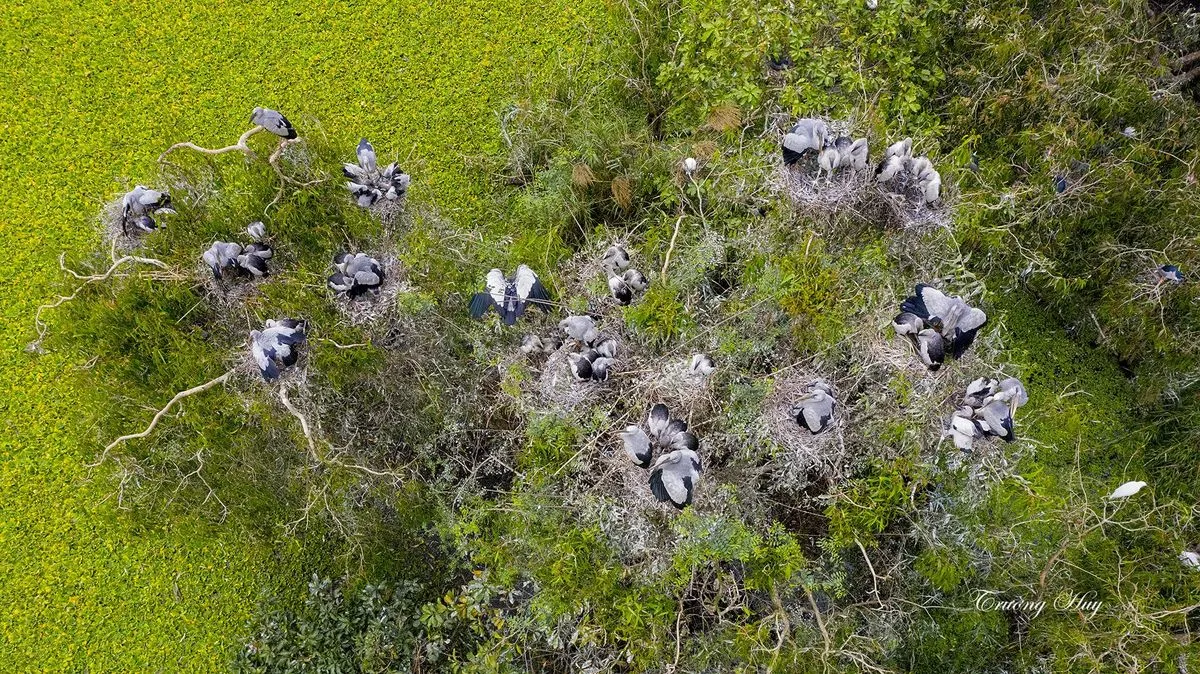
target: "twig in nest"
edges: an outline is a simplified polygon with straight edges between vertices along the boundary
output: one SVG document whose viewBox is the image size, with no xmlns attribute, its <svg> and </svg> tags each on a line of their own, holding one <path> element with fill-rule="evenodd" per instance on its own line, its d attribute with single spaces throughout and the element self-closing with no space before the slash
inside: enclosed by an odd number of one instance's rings
<svg viewBox="0 0 1200 674">
<path fill-rule="evenodd" d="M 26 351 L 39 352 L 48 327 L 42 319 L 42 315 L 45 310 L 56 308 L 69 301 L 73 300 L 84 287 L 91 284 L 105 281 L 112 277 L 118 268 L 125 263 L 133 262 L 152 265 L 163 269 L 170 270 L 168 266 L 160 260 L 130 255 L 124 256 L 118 259 L 115 255 L 115 241 L 112 255 L 113 263 L 105 273 L 97 275 L 87 275 L 81 274 L 65 266 L 65 252 L 59 255 L 59 265 L 61 270 L 84 282 L 75 288 L 70 295 L 61 296 L 53 302 L 41 305 L 37 308 L 34 319 L 39 336 L 27 346 Z"/>
<path fill-rule="evenodd" d="M 178 393 L 163 407 L 156 413 L 151 422 L 142 432 L 120 436 L 105 447 L 100 457 L 95 463 L 89 464 L 91 468 L 97 467 L 103 463 L 112 449 L 124 442 L 135 439 L 144 438 L 151 434 L 161 420 L 172 407 L 182 399 L 208 390 L 227 381 L 237 369 L 231 369 L 218 377 L 205 383 Z"/>
</svg>

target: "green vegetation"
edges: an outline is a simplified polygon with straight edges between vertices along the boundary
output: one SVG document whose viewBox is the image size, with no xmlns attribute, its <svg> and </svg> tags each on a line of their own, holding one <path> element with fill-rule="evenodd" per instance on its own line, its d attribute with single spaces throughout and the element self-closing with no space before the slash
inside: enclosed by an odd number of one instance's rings
<svg viewBox="0 0 1200 674">
<path fill-rule="evenodd" d="M 1196 284 L 1159 285 L 1149 272 L 1166 261 L 1200 271 L 1195 165 L 1200 159 L 1194 92 L 1170 87 L 1169 56 L 1200 46 L 1194 15 L 1110 3 L 916 2 L 735 3 L 718 0 L 614 0 L 603 6 L 528 8 L 390 6 L 373 11 L 371 27 L 349 6 L 295 24 L 218 9 L 179 9 L 199 34 L 185 43 L 177 27 L 110 14 L 70 17 L 84 70 L 66 67 L 55 19 L 24 7 L 3 19 L 6 48 L 19 55 L 0 156 L 29 157 L 18 141 L 55 132 L 44 164 L 0 163 L 5 209 L 33 226 L 3 231 L 10 274 L 36 268 L 40 285 L 20 288 L 6 307 L 3 409 L 11 423 L 1 470 L 0 567 L 6 573 L 3 664 L 52 668 L 513 672 L 524 671 L 1195 671 L 1200 577 L 1176 557 L 1200 538 L 1194 511 L 1199 430 Z M 867 187 L 798 183 L 778 167 L 778 134 L 805 114 L 843 122 L 875 148 L 908 135 L 945 177 L 945 204 L 931 213 Z M 143 267 L 90 286 L 50 315 L 44 355 L 19 354 L 60 246 L 70 268 L 101 272 L 108 264 L 83 223 L 113 194 L 114 163 L 146 183 L 171 182 L 180 211 L 138 249 L 166 269 Z M 660 400 L 690 420 L 706 467 L 694 505 L 681 513 L 651 502 L 645 472 L 626 461 L 616 434 Z M 917 281 L 932 281 L 985 307 L 991 320 L 969 353 L 930 374 L 888 328 L 899 301 Z M 1019 375 L 1031 397 L 1017 415 L 1017 443 L 983 442 L 966 454 L 942 440 L 942 423 L 973 377 Z M 603 387 L 571 383 L 561 359 L 518 352 L 522 334 L 554 335 L 562 312 L 593 312 L 620 342 L 618 373 Z M 563 307 L 527 313 L 518 330 L 468 319 L 463 308 L 488 268 L 531 264 Z M 361 133 L 415 177 L 401 216 L 384 219 L 351 205 L 337 175 Z M 286 184 L 262 161 L 272 142 L 254 137 L 258 160 L 177 153 L 158 168 L 151 161 L 171 141 L 223 145 L 247 127 L 244 110 L 264 101 L 289 113 L 304 137 L 281 160 Z M 233 238 L 261 218 L 277 251 L 271 278 L 232 293 L 214 287 L 196 261 L 208 241 Z M 331 253 L 345 247 L 396 257 L 391 279 L 405 288 L 354 315 L 323 287 Z M 278 384 L 264 385 L 245 361 L 246 331 L 282 315 L 306 318 L 311 336 L 299 365 Z M 624 241 L 652 286 L 628 308 L 613 305 L 596 262 L 611 241 Z M 795 393 L 818 376 L 837 387 L 838 422 L 813 438 L 785 418 Z M 97 471 L 85 468 L 110 438 L 141 429 L 172 394 L 233 370 L 227 383 L 183 402 L 149 437 L 115 447 Z M 54 220 L 27 194 L 48 184 L 95 197 Z M 109 22 L 145 32 L 124 52 L 86 31 Z M 679 373 L 694 352 L 714 354 L 718 373 L 703 382 Z M 66 119 L 41 114 L 63 82 L 76 92 Z M 1111 504 L 1103 496 L 1133 478 L 1151 485 L 1135 498 Z M 139 77 L 161 83 L 144 97 L 112 98 Z M 981 595 L 1049 606 L 982 610 Z M 149 63 L 202 64 L 165 76 Z M 248 31 L 234 55 L 226 25 Z M 1062 605 L 1074 596 L 1101 603 L 1096 609 Z M 43 80 L 18 76 L 48 61 Z"/>
</svg>

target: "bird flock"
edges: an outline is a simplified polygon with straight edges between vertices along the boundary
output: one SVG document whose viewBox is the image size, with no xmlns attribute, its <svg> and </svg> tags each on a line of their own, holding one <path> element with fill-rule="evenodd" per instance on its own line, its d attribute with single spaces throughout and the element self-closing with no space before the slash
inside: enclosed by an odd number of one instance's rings
<svg viewBox="0 0 1200 674">
<path fill-rule="evenodd" d="M 670 417 L 669 407 L 659 402 L 652 407 L 646 419 L 645 426 L 631 425 L 619 433 L 627 455 L 634 464 L 644 469 L 650 468 L 649 483 L 652 495 L 660 502 L 669 502 L 676 508 L 682 510 L 692 503 L 695 489 L 702 471 L 701 459 L 698 454 L 699 440 L 689 429 L 685 420 Z M 655 461 L 654 456 L 656 449 L 661 453 Z"/>
<path fill-rule="evenodd" d="M 379 170 L 377 157 L 373 147 L 366 138 L 361 138 L 356 153 L 357 163 L 344 163 L 342 172 L 347 179 L 346 187 L 361 208 L 369 208 L 382 199 L 394 201 L 405 196 L 411 181 L 410 176 L 400 170 L 395 162 Z"/>
<path fill-rule="evenodd" d="M 1022 384 L 1015 378 L 1000 380 L 979 377 L 968 385 L 962 404 L 950 417 L 948 432 L 956 447 L 964 451 L 972 450 L 974 441 L 987 436 L 999 437 L 1008 442 L 1014 441 L 1014 415 L 1017 409 L 1028 402 L 1028 396 Z"/>
<path fill-rule="evenodd" d="M 385 279 L 385 274 L 378 260 L 364 253 L 352 253 L 342 251 L 333 257 L 333 264 L 336 270 L 327 280 L 328 286 L 336 293 L 352 299 L 358 298 L 368 292 L 377 295 Z"/>
<path fill-rule="evenodd" d="M 853 139 L 847 136 L 832 136 L 825 120 L 811 118 L 800 118 L 782 139 L 782 153 L 785 166 L 793 166 L 806 157 L 816 156 L 819 177 L 824 172 L 831 180 L 836 170 L 847 169 L 856 172 L 865 171 L 869 165 L 869 147 L 867 138 Z M 914 184 L 920 193 L 922 202 L 931 205 L 937 204 L 941 197 L 941 176 L 927 156 L 913 156 L 911 137 L 889 145 L 875 171 L 875 181 L 881 184 L 895 184 L 902 188 Z"/>
<path fill-rule="evenodd" d="M 649 281 L 642 272 L 630 266 L 631 260 L 628 252 L 621 244 L 614 244 L 607 249 L 602 259 L 602 265 L 608 275 L 608 287 L 613 298 L 622 306 L 627 306 L 637 297 L 644 293 L 649 286 Z"/>
<path fill-rule="evenodd" d="M 931 370 L 936 371 L 943 364 L 946 352 L 959 359 L 973 342 L 978 331 L 987 322 L 987 315 L 980 309 L 972 307 L 959 297 L 950 297 L 933 287 L 924 283 L 916 285 L 913 295 L 905 299 L 901 305 L 901 312 L 893 321 L 893 327 L 898 335 L 908 338 L 923 363 Z"/>
<path fill-rule="evenodd" d="M 261 241 L 267 235 L 263 222 L 257 221 L 248 226 L 246 232 L 254 241 L 244 247 L 238 243 L 217 241 L 202 253 L 202 260 L 211 270 L 215 279 L 220 280 L 229 275 L 258 278 L 268 276 L 270 272 L 267 262 L 275 255 L 272 247 Z"/>
<path fill-rule="evenodd" d="M 167 190 L 153 190 L 137 184 L 133 189 L 122 196 L 120 221 L 122 232 L 128 235 L 130 226 L 139 232 L 148 233 L 157 229 L 158 225 L 153 216 L 174 214 L 170 195 Z"/>
<path fill-rule="evenodd" d="M 593 317 L 585 315 L 571 315 L 559 322 L 559 327 L 576 347 L 576 351 L 568 354 L 568 361 L 573 377 L 578 381 L 607 381 L 616 363 L 617 343 L 613 338 L 603 335 L 597 328 Z"/>
</svg>

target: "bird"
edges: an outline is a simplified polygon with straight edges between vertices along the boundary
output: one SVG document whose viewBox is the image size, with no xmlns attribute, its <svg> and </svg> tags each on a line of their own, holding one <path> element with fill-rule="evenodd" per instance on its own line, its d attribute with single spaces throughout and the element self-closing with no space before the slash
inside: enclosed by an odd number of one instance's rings
<svg viewBox="0 0 1200 674">
<path fill-rule="evenodd" d="M 267 320 L 262 331 L 254 330 L 250 332 L 251 354 L 265 381 L 273 381 L 280 376 L 280 365 L 287 367 L 294 365 L 298 357 L 298 346 L 304 343 L 306 338 L 306 325 L 301 321 L 290 319 Z"/>
<path fill-rule="evenodd" d="M 997 380 L 982 377 L 974 380 L 967 386 L 964 402 L 972 407 L 979 407 L 986 403 L 986 401 L 992 397 L 993 393 L 999 390 L 999 384 Z"/>
<path fill-rule="evenodd" d="M 1060 194 L 1065 192 L 1068 186 L 1067 179 L 1064 175 L 1056 174 L 1054 178 L 1055 193 Z"/>
<path fill-rule="evenodd" d="M 615 358 L 617 351 L 617 341 L 609 337 L 600 336 L 592 347 L 600 356 L 611 359 Z"/>
<path fill-rule="evenodd" d="M 1022 383 L 1018 380 L 1014 378 L 1006 378 L 997 385 L 996 391 L 993 395 L 993 398 L 1007 403 L 1010 409 L 1010 414 L 1015 413 L 1016 409 L 1022 406 L 1028 402 L 1028 395 Z"/>
<path fill-rule="evenodd" d="M 506 278 L 500 269 L 494 268 L 487 274 L 486 281 L 487 291 L 474 294 L 469 305 L 470 316 L 476 319 L 481 318 L 488 309 L 494 307 L 505 325 L 514 325 L 519 317 L 523 315 L 528 305 L 533 304 L 544 310 L 549 310 L 550 297 L 537 275 L 527 266 L 521 263 L 512 277 Z"/>
<path fill-rule="evenodd" d="M 1143 481 L 1130 481 L 1121 485 L 1108 496 L 1108 500 L 1114 500 L 1127 498 L 1134 495 L 1148 484 Z"/>
<path fill-rule="evenodd" d="M 714 361 L 708 354 L 699 353 L 693 355 L 689 364 L 689 372 L 693 375 L 704 377 L 711 375 L 716 369 Z"/>
<path fill-rule="evenodd" d="M 949 297 L 934 287 L 920 282 L 915 288 L 914 294 L 903 301 L 901 305 L 901 311 L 913 314 L 920 318 L 927 328 L 933 328 L 943 337 L 950 352 L 956 358 L 961 357 L 973 342 L 978 331 L 987 321 L 986 313 L 979 309 L 970 306 L 959 297 Z"/>
<path fill-rule="evenodd" d="M 1193 569 L 1200 569 L 1200 555 L 1196 552 L 1188 550 L 1184 550 L 1179 554 L 1178 559 L 1182 562 L 1184 566 Z"/>
<path fill-rule="evenodd" d="M 631 268 L 626 270 L 622 275 L 623 280 L 635 293 L 639 293 L 645 290 L 649 287 L 649 280 L 639 270 Z"/>
<path fill-rule="evenodd" d="M 843 140 L 839 137 L 838 142 L 839 161 L 838 163 L 839 167 L 847 167 L 857 171 L 867 169 L 869 158 L 868 142 L 866 138 L 862 138 L 854 141 L 843 147 L 841 141 Z"/>
<path fill-rule="evenodd" d="M 885 157 L 877 167 L 875 175 L 877 182 L 885 183 L 891 181 L 904 170 L 905 164 L 905 158 L 895 155 L 890 155 Z"/>
<path fill-rule="evenodd" d="M 537 352 L 542 352 L 549 353 L 558 349 L 561 345 L 561 341 L 548 338 L 544 339 L 535 334 L 528 334 L 523 337 L 520 349 L 524 354 L 531 354 Z"/>
<path fill-rule="evenodd" d="M 838 166 L 840 155 L 835 145 L 827 143 L 818 155 L 818 177 L 821 171 L 828 173 L 829 177 L 832 178 L 833 172 Z"/>
<path fill-rule="evenodd" d="M 619 305 L 626 306 L 632 302 L 633 297 L 633 293 L 632 289 L 622 276 L 617 275 L 609 276 L 608 283 L 610 293 Z"/>
<path fill-rule="evenodd" d="M 397 164 L 393 162 L 381 171 L 378 166 L 377 156 L 371 143 L 365 138 L 361 138 L 356 150 L 356 163 L 343 163 L 343 174 L 347 179 L 346 186 L 360 207 L 367 208 L 372 206 L 381 199 L 395 200 L 406 195 L 407 190 L 411 182 L 410 176 L 399 169 Z"/>
<path fill-rule="evenodd" d="M 768 65 L 772 70 L 781 71 L 789 68 L 793 65 L 792 58 L 785 52 L 771 54 L 768 59 Z"/>
<path fill-rule="evenodd" d="M 934 170 L 932 163 L 926 156 L 920 156 L 910 160 L 908 166 L 910 174 L 919 181 L 925 180 Z"/>
<path fill-rule="evenodd" d="M 247 226 L 246 232 L 253 240 L 258 241 L 262 240 L 266 235 L 265 225 L 260 221 L 256 221 Z"/>
<path fill-rule="evenodd" d="M 683 160 L 682 165 L 683 170 L 686 175 L 691 176 L 694 174 L 698 166 L 697 160 L 692 157 L 688 157 Z"/>
<path fill-rule="evenodd" d="M 682 510 L 693 502 L 695 487 L 702 472 L 701 460 L 696 451 L 688 449 L 677 449 L 661 457 L 653 464 L 649 481 L 652 493 L 659 502 L 669 501 L 677 510 Z"/>
<path fill-rule="evenodd" d="M 907 161 L 912 155 L 912 140 L 909 136 L 902 140 L 892 144 L 885 150 L 884 158 L 898 157 L 903 161 Z"/>
<path fill-rule="evenodd" d="M 630 256 L 626 249 L 620 244 L 612 244 L 605 252 L 602 261 L 605 268 L 614 273 L 622 271 L 629 267 L 630 263 Z"/>
<path fill-rule="evenodd" d="M 827 430 L 830 426 L 836 406 L 836 401 L 833 396 L 832 388 L 824 382 L 818 381 L 807 386 L 797 401 L 792 407 L 791 412 L 797 423 L 815 435 Z"/>
<path fill-rule="evenodd" d="M 1013 442 L 1015 438 L 1013 427 L 1012 411 L 1003 400 L 997 400 L 993 398 L 980 407 L 974 410 L 973 417 L 977 419 L 982 430 L 986 433 L 1003 439 L 1007 442 Z"/>
<path fill-rule="evenodd" d="M 286 117 L 277 111 L 267 108 L 255 107 L 250 118 L 250 122 L 257 125 L 274 134 L 288 140 L 295 139 L 298 133 Z"/>
<path fill-rule="evenodd" d="M 924 328 L 924 324 L 920 317 L 915 314 L 908 312 L 902 312 L 893 321 L 893 327 L 898 335 L 914 337 Z"/>
<path fill-rule="evenodd" d="M 876 10 L 878 6 L 878 0 L 866 0 L 866 7 L 870 10 Z"/>
<path fill-rule="evenodd" d="M 670 422 L 669 409 L 665 404 L 657 403 L 651 409 L 647 418 L 647 427 L 649 431 L 649 435 L 659 444 L 663 444 L 662 439 Z"/>
<path fill-rule="evenodd" d="M 368 174 L 376 172 L 377 168 L 377 158 L 373 146 L 364 136 L 361 138 L 357 147 L 356 154 L 359 166 Z"/>
<path fill-rule="evenodd" d="M 963 451 L 970 451 L 973 447 L 973 441 L 983 435 L 982 431 L 973 419 L 973 410 L 968 405 L 957 409 L 951 417 L 948 427 L 948 432 L 956 447 Z"/>
<path fill-rule="evenodd" d="M 1160 266 L 1155 272 L 1155 276 L 1159 279 L 1159 282 L 1169 282 L 1175 284 L 1183 283 L 1185 279 L 1177 265 L 1169 264 Z"/>
<path fill-rule="evenodd" d="M 339 293 L 344 293 L 351 298 L 357 298 L 369 291 L 377 295 L 385 279 L 385 274 L 378 260 L 364 253 L 340 252 L 334 256 L 333 262 L 337 272 L 328 278 L 330 288 Z"/>
<path fill-rule="evenodd" d="M 644 469 L 650 467 L 653 453 L 649 437 L 643 429 L 638 426 L 630 425 L 623 431 L 618 433 L 623 441 L 625 452 L 633 463 Z"/>
<path fill-rule="evenodd" d="M 923 203 L 932 205 L 939 201 L 940 197 L 941 180 L 940 173 L 935 170 L 930 169 L 922 179 L 920 179 L 919 186 L 922 192 Z"/>
<path fill-rule="evenodd" d="M 242 247 L 236 243 L 216 241 L 202 255 L 202 259 L 211 269 L 215 279 L 221 279 L 224 271 L 229 268 L 238 268 L 238 257 L 242 252 Z"/>
<path fill-rule="evenodd" d="M 786 166 L 794 164 L 809 151 L 818 152 L 824 149 L 828 132 L 828 127 L 824 121 L 812 118 L 803 118 L 798 120 L 792 128 L 784 137 L 782 143 L 783 160 Z"/>
<path fill-rule="evenodd" d="M 237 256 L 237 266 L 255 277 L 269 276 L 269 270 L 266 261 L 273 257 L 273 250 L 265 244 L 256 242 L 250 244 L 243 249 L 241 254 Z"/>
<path fill-rule="evenodd" d="M 153 190 L 137 184 L 133 189 L 123 195 L 121 200 L 122 212 L 121 220 L 123 231 L 127 233 L 127 227 L 131 224 L 143 231 L 149 232 L 157 228 L 156 221 L 150 216 L 161 214 L 174 214 L 169 192 L 165 190 Z"/>
<path fill-rule="evenodd" d="M 559 326 L 568 337 L 584 344 L 590 345 L 595 342 L 600 338 L 600 334 L 596 327 L 595 321 L 591 316 L 583 315 L 572 315 L 560 321 Z"/>
<path fill-rule="evenodd" d="M 594 359 L 591 363 L 591 376 L 594 381 L 607 381 L 615 363 L 615 359 L 599 356 Z"/>
<path fill-rule="evenodd" d="M 587 381 L 593 378 L 592 361 L 588 360 L 586 355 L 578 353 L 572 353 L 568 355 L 568 361 L 574 378 L 579 381 Z"/>
<path fill-rule="evenodd" d="M 944 362 L 945 352 L 945 339 L 934 329 L 928 328 L 920 331 L 913 340 L 918 354 L 924 364 L 932 371 L 938 370 Z"/>
</svg>

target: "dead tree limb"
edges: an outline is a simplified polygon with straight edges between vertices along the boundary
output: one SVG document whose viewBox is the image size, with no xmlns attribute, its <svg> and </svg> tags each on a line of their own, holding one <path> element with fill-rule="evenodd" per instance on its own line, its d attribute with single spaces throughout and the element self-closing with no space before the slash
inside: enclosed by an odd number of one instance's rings
<svg viewBox="0 0 1200 674">
<path fill-rule="evenodd" d="M 79 285 L 68 295 L 61 296 L 55 301 L 41 305 L 36 310 L 34 319 L 38 334 L 37 338 L 27 346 L 27 351 L 36 352 L 41 352 L 41 344 L 45 337 L 47 326 L 42 319 L 43 312 L 57 307 L 73 299 L 88 285 L 105 281 L 112 277 L 119 267 L 127 263 L 133 263 L 146 264 L 169 270 L 168 266 L 160 260 L 130 255 L 126 255 L 120 258 L 115 257 L 115 247 L 112 255 L 113 263 L 103 274 L 93 275 L 81 274 L 65 266 L 65 253 L 60 254 L 59 265 L 62 271 L 83 282 Z"/>
<path fill-rule="evenodd" d="M 203 148 L 191 142 L 182 142 L 176 143 L 160 154 L 159 162 L 163 162 L 166 156 L 177 149 L 190 149 L 205 155 L 212 156 L 239 151 L 251 159 L 257 156 L 248 145 L 249 138 L 259 131 L 265 131 L 264 127 L 256 125 L 241 135 L 234 145 L 213 149 Z"/>
<path fill-rule="evenodd" d="M 150 435 L 169 410 L 177 403 L 185 398 L 208 390 L 227 381 L 237 370 L 232 369 L 217 377 L 205 383 L 178 393 L 163 407 L 156 413 L 151 422 L 144 430 L 137 433 L 120 436 L 107 445 L 97 461 L 88 466 L 93 468 L 103 464 L 111 450 L 120 444 L 135 439 L 144 438 Z"/>
</svg>

